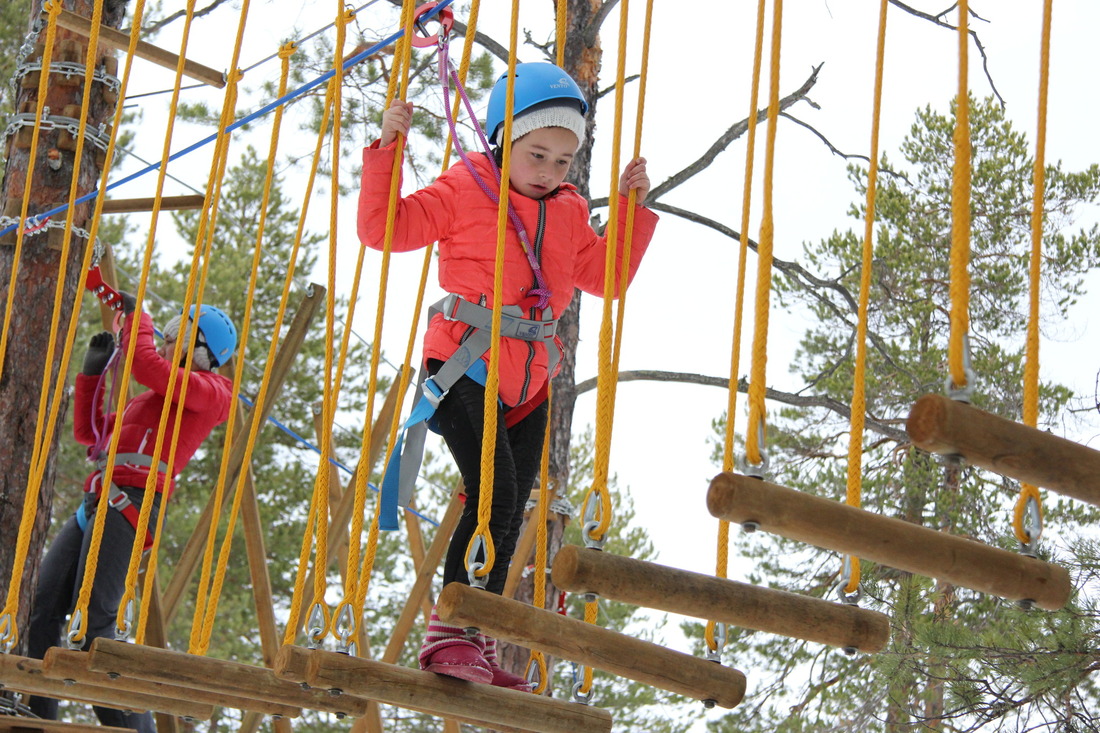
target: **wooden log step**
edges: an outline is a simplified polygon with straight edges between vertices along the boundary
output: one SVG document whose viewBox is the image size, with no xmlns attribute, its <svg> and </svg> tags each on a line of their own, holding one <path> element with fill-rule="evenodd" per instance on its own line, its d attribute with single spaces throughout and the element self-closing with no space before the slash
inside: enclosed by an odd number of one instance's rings
<svg viewBox="0 0 1100 733">
<path fill-rule="evenodd" d="M 358 697 L 510 733 L 514 731 L 537 731 L 541 733 L 608 733 L 613 723 L 609 712 L 602 709 L 519 691 L 468 682 L 454 678 L 363 658 L 287 645 L 281 649 L 275 664 L 275 670 L 305 670 L 305 678 L 310 685 Z"/>
<path fill-rule="evenodd" d="M 907 432 L 917 447 L 932 453 L 960 456 L 971 464 L 1023 482 L 1049 489 L 1100 507 L 1100 452 L 1088 447 L 1027 425 L 1003 418 L 937 394 L 922 396 L 912 407 L 906 423 Z"/>
<path fill-rule="evenodd" d="M 713 516 L 740 524 L 754 523 L 761 529 L 798 541 L 858 557 L 901 570 L 939 579 L 952 584 L 1017 601 L 1030 601 L 1048 610 L 1062 608 L 1072 591 L 1068 572 L 1063 568 L 1029 557 L 897 519 L 883 516 L 833 500 L 804 493 L 758 479 L 725 472 L 712 479 L 707 496 L 708 509 Z"/>
<path fill-rule="evenodd" d="M 881 613 L 853 606 L 721 578 L 567 544 L 557 552 L 552 571 L 553 582 L 560 589 L 576 593 L 594 593 L 602 597 L 639 606 L 681 614 L 775 634 L 873 653 L 885 649 L 890 633 L 889 617 Z"/>
<path fill-rule="evenodd" d="M 733 708 L 744 696 L 747 680 L 742 672 L 710 661 L 625 635 L 459 583 L 449 583 L 437 599 L 437 615 L 446 623 L 466 627 L 476 627 L 491 636 L 696 699 L 713 702 L 720 707 Z"/>
<path fill-rule="evenodd" d="M 271 669 L 175 651 L 127 643 L 99 637 L 91 645 L 89 670 L 116 675 L 128 679 L 142 679 L 160 682 L 185 688 L 229 693 L 235 696 L 328 712 L 343 716 L 361 717 L 366 711 L 367 702 L 350 696 L 334 697 L 321 690 L 303 689 L 300 685 L 278 678 Z"/>
<path fill-rule="evenodd" d="M 0 717 L 0 733 L 132 733 L 132 729 L 121 728 L 109 726 L 81 724 L 5 715 Z"/>
<path fill-rule="evenodd" d="M 163 49 L 144 41 L 138 41 L 135 51 L 135 56 L 172 70 L 177 70 L 179 55 Z M 190 60 L 185 60 L 183 70 L 185 75 L 218 88 L 223 88 L 226 83 L 224 73 Z M 86 37 L 91 34 L 91 20 L 68 10 L 62 10 L 57 20 L 57 26 Z M 123 51 L 129 50 L 130 38 L 128 34 L 106 26 L 101 26 L 99 33 L 99 45 Z"/>
<path fill-rule="evenodd" d="M 42 661 L 9 654 L 0 654 L 0 684 L 6 689 L 31 694 L 134 711 L 152 711 L 201 720 L 209 720 L 213 714 L 213 706 L 184 699 L 173 700 L 129 691 L 120 683 L 106 688 L 80 683 L 70 685 L 61 680 L 48 678 L 42 673 Z"/>
<path fill-rule="evenodd" d="M 107 214 L 146 212 L 152 212 L 155 199 L 151 197 L 147 198 L 111 199 L 104 201 L 102 213 Z M 192 195 L 162 196 L 160 210 L 164 211 L 171 210 L 181 210 L 200 209 L 204 201 L 204 196 L 197 194 Z"/>
<path fill-rule="evenodd" d="M 187 688 L 141 679 L 131 678 L 126 680 L 125 687 L 130 691 L 172 699 L 186 699 L 196 702 L 214 705 L 219 707 L 253 711 L 269 715 L 288 718 L 299 717 L 301 708 L 274 702 L 262 701 L 236 696 L 227 692 Z M 90 656 L 85 652 L 55 647 L 47 650 L 42 663 L 43 674 L 52 679 L 77 682 L 106 687 L 115 684 L 107 673 L 90 671 L 88 667 Z"/>
</svg>

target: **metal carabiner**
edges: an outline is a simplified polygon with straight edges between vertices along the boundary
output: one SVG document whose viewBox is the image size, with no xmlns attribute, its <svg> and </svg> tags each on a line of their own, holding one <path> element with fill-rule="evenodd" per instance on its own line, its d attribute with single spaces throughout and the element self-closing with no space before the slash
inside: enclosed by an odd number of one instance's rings
<svg viewBox="0 0 1100 733">
<path fill-rule="evenodd" d="M 314 603 L 310 613 L 309 624 L 307 635 L 308 640 L 307 645 L 309 649 L 315 649 L 320 647 L 327 632 L 328 622 L 327 613 L 321 603 Z"/>
<path fill-rule="evenodd" d="M 969 333 L 963 335 L 963 364 L 966 383 L 962 388 L 955 385 L 949 367 L 944 389 L 947 396 L 953 400 L 970 404 L 975 382 L 975 374 L 972 367 L 969 342 Z"/>
<path fill-rule="evenodd" d="M 130 634 L 136 614 L 136 604 L 135 599 L 131 598 L 126 605 L 121 624 L 116 624 L 115 635 L 115 639 L 119 641 L 123 641 L 127 640 Z"/>
<path fill-rule="evenodd" d="M 483 557 L 487 556 L 485 538 L 479 533 L 472 541 L 469 547 L 466 559 L 466 565 L 468 573 L 469 584 L 473 587 L 485 589 L 488 581 L 488 573 L 478 576 L 478 571 L 485 567 L 485 562 L 477 559 L 479 550 Z"/>
<path fill-rule="evenodd" d="M 1021 542 L 1021 554 L 1030 557 L 1037 557 L 1037 545 L 1043 531 L 1041 510 L 1037 499 L 1033 496 L 1028 496 L 1025 505 L 1025 513 L 1026 517 L 1023 529 L 1028 536 L 1028 542 Z"/>
<path fill-rule="evenodd" d="M 760 463 L 750 463 L 748 457 L 747 452 L 739 456 L 736 461 L 738 468 L 743 475 L 764 480 L 767 477 L 770 465 L 769 454 L 763 446 L 765 431 L 765 422 L 762 416 L 759 421 L 758 435 L 761 443 L 759 448 L 760 458 Z"/>
<path fill-rule="evenodd" d="M 14 622 L 14 618 L 10 612 L 5 612 L 0 617 L 0 649 L 0 653 L 9 654 L 14 647 L 17 640 L 16 628 Z"/>
<path fill-rule="evenodd" d="M 337 641 L 336 652 L 356 656 L 355 652 L 356 646 L 356 626 L 351 603 L 344 602 L 333 621 L 333 634 Z"/>
<path fill-rule="evenodd" d="M 82 612 L 78 609 L 73 612 L 70 621 L 69 629 L 65 638 L 65 647 L 71 650 L 82 650 L 84 646 L 84 639 L 81 630 Z"/>
<path fill-rule="evenodd" d="M 707 645 L 706 660 L 721 663 L 721 654 L 726 644 L 728 636 L 728 629 L 725 623 L 709 621 L 706 629 Z M 709 648 L 713 642 L 714 648 Z"/>
<path fill-rule="evenodd" d="M 594 530 L 598 529 L 601 523 L 599 515 L 602 508 L 595 500 L 598 492 L 589 491 L 586 496 L 582 514 L 583 518 L 582 535 L 586 547 L 598 550 L 602 550 L 606 541 L 606 535 L 597 539 L 592 534 Z"/>
</svg>

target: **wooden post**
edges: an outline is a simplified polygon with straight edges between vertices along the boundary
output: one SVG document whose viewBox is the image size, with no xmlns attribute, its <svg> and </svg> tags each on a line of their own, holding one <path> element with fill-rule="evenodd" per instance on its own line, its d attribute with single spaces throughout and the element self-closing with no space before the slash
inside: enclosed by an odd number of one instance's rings
<svg viewBox="0 0 1100 733">
<path fill-rule="evenodd" d="M 128 729 L 109 726 L 80 724 L 4 715 L 0 717 L 0 733 L 128 733 L 133 729 Z"/>
<path fill-rule="evenodd" d="M 696 699 L 710 701 L 722 707 L 732 708 L 743 699 L 746 686 L 745 675 L 740 671 L 638 639 L 458 583 L 450 583 L 442 591 L 437 602 L 437 614 L 443 622 L 459 626 L 475 627 L 493 636 Z"/>
<path fill-rule="evenodd" d="M 117 199 L 109 199 L 104 202 L 101 213 L 106 214 L 149 212 L 153 210 L 155 198 L 145 198 Z M 161 198 L 160 210 L 164 211 L 175 210 L 187 210 L 200 209 L 204 203 L 205 197 L 199 194 L 191 195 L 165 196 Z"/>
<path fill-rule="evenodd" d="M 181 687 L 164 683 L 134 678 L 121 683 L 111 680 L 106 673 L 91 671 L 88 667 L 90 656 L 85 652 L 55 647 L 48 650 L 41 664 L 42 674 L 49 679 L 80 683 L 101 687 L 121 686 L 128 691 L 171 700 L 185 700 L 195 703 L 244 710 L 253 710 L 276 716 L 297 717 L 302 713 L 300 708 L 274 702 L 262 701 L 236 696 L 229 691 L 212 691 Z"/>
<path fill-rule="evenodd" d="M 138 41 L 134 55 L 166 68 L 176 71 L 179 55 L 160 48 L 144 41 Z M 224 74 L 211 68 L 190 60 L 184 60 L 184 74 L 217 88 L 223 88 L 226 83 Z M 88 18 L 63 9 L 57 21 L 58 26 L 87 37 L 91 31 L 91 22 Z M 100 45 L 128 52 L 130 41 L 129 34 L 101 25 L 99 39 Z"/>
<path fill-rule="evenodd" d="M 1027 600 L 1049 610 L 1062 608 L 1072 591 L 1068 572 L 1063 568 L 1029 557 L 897 519 L 880 515 L 832 500 L 807 494 L 754 478 L 723 472 L 712 480 L 707 497 L 708 509 L 713 516 L 740 524 L 755 523 L 761 529 L 792 539 L 1012 600 Z"/>
<path fill-rule="evenodd" d="M 41 661 L 9 654 L 0 654 L 0 685 L 7 689 L 42 696 L 64 699 L 127 710 L 138 711 L 154 710 L 204 720 L 211 718 L 213 714 L 213 705 L 182 699 L 171 699 L 128 691 L 124 683 L 118 683 L 108 687 L 100 687 L 81 683 L 69 684 L 59 679 L 51 679 L 43 675 Z"/>
<path fill-rule="evenodd" d="M 306 667 L 308 684 L 327 689 L 332 693 L 348 693 L 408 709 L 442 716 L 502 731 L 537 731 L 541 733 L 605 733 L 611 729 L 611 715 L 605 710 L 493 686 L 472 683 L 428 672 L 335 653 L 284 645 L 280 655 L 280 662 L 297 668 Z M 306 657 L 296 661 L 293 657 Z"/>
<path fill-rule="evenodd" d="M 561 547 L 553 566 L 553 581 L 559 588 L 576 593 L 595 593 L 602 597 L 631 604 L 845 648 L 869 652 L 880 652 L 887 644 L 890 632 L 889 617 L 875 611 L 688 571 L 571 545 Z"/>
<path fill-rule="evenodd" d="M 300 685 L 276 677 L 273 670 L 225 660 L 220 660 L 182 652 L 135 645 L 104 638 L 96 638 L 92 644 L 88 669 L 121 677 L 156 681 L 185 688 L 230 693 L 237 696 L 343 715 L 358 716 L 366 712 L 366 701 L 349 696 L 333 697 L 320 690 L 303 689 Z"/>
<path fill-rule="evenodd" d="M 1100 506 L 1100 452 L 1085 446 L 1038 429 L 1000 417 L 938 394 L 929 394 L 920 398 L 912 407 L 906 423 L 907 432 L 917 447 L 932 453 L 962 456 L 968 463 L 1023 482 L 1044 487 L 1061 494 Z"/>
</svg>

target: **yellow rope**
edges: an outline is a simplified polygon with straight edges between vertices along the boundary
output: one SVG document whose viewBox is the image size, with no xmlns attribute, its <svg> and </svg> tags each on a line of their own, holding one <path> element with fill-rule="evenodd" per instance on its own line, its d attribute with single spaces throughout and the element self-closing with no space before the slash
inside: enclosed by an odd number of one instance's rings
<svg viewBox="0 0 1100 733">
<path fill-rule="evenodd" d="M 3 376 L 7 346 L 10 330 L 15 290 L 21 257 L 29 206 L 30 194 L 33 189 L 33 174 L 36 162 L 41 131 L 41 123 L 44 112 L 48 83 L 50 75 L 47 70 L 51 68 L 52 56 L 56 35 L 57 19 L 62 9 L 61 0 L 47 0 L 43 9 L 49 14 L 43 51 L 40 61 L 42 71 L 40 72 L 37 93 L 35 125 L 32 130 L 32 139 L 28 154 L 28 160 L 12 266 L 8 288 L 3 326 L 0 336 L 0 379 Z"/>
<path fill-rule="evenodd" d="M 532 605 L 537 609 L 546 609 L 547 537 L 547 526 L 550 504 L 557 495 L 556 487 L 551 487 L 549 472 L 549 461 L 552 430 L 552 421 L 548 418 L 552 411 L 552 388 L 548 387 L 547 402 L 547 420 L 540 463 L 540 492 L 537 505 L 536 546 L 534 568 L 532 579 Z M 533 692 L 541 695 L 548 686 L 548 671 L 544 653 L 534 648 L 530 654 L 526 669 L 526 675 L 529 680 L 533 666 L 537 671 L 538 682 Z"/>
<path fill-rule="evenodd" d="M 1039 386 L 1039 307 L 1045 184 L 1045 153 L 1050 54 L 1050 36 L 1052 9 L 1052 0 L 1044 0 L 1043 25 L 1041 33 L 1041 48 L 1036 151 L 1033 172 L 1033 194 L 1031 224 L 1032 246 L 1029 265 L 1030 293 L 1024 376 L 1023 420 L 1026 425 L 1036 427 L 1038 418 Z M 1021 543 L 1027 544 L 1035 540 L 1023 525 L 1028 501 L 1033 498 L 1037 506 L 1041 523 L 1042 511 L 1041 497 L 1036 486 L 1024 482 L 1014 510 L 1014 533 Z"/>
<path fill-rule="evenodd" d="M 430 244 L 425 251 L 403 363 L 411 364 L 417 340 L 416 336 L 422 313 L 428 279 L 433 258 L 434 246 Z M 359 574 L 359 583 L 355 598 L 356 617 L 361 619 L 377 553 L 378 519 L 377 512 L 373 518 L 368 537 L 368 543 Z M 471 62 L 480 8 L 480 0 L 474 0 L 469 11 L 462 55 L 457 73 L 460 83 L 465 84 Z M 404 398 L 412 372 L 404 368 L 399 375 L 398 397 L 390 427 L 387 445 L 389 446 L 383 465 L 388 465 L 400 426 Z M 453 139 L 448 135 L 445 145 L 442 167 L 443 172 L 449 168 Z M 457 119 L 462 99 L 456 93 L 451 110 L 452 119 Z M 366 433 L 360 455 L 366 455 L 369 445 Z M 370 421 L 370 413 L 366 419 Z"/>
<path fill-rule="evenodd" d="M 584 507 L 590 507 L 599 499 L 598 518 L 593 518 L 597 525 L 588 532 L 593 540 L 599 541 L 605 538 L 611 522 L 612 504 L 607 486 L 617 378 L 617 342 L 612 313 L 614 297 L 625 299 L 625 278 L 621 288 L 615 266 L 618 249 L 618 187 L 625 76 L 626 39 L 629 2 L 624 0 L 620 6 L 620 14 L 614 131 L 613 135 L 608 223 L 605 232 L 607 243 L 604 274 L 603 313 L 600 332 L 595 451 L 592 484 L 585 496 Z M 629 266 L 629 249 L 623 252 L 624 269 Z M 635 200 L 634 192 L 630 191 L 630 204 Z M 625 244 L 629 247 L 629 235 Z"/>
<path fill-rule="evenodd" d="M 857 507 L 861 506 L 862 457 L 866 407 L 865 394 L 865 371 L 867 351 L 866 347 L 873 253 L 873 236 L 877 187 L 880 119 L 888 0 L 881 0 L 876 52 L 876 65 L 866 201 L 865 228 L 862 252 L 862 266 L 857 328 L 853 394 L 851 402 L 846 497 L 847 504 Z M 860 583 L 860 558 L 849 555 L 851 569 L 844 592 L 851 595 L 858 590 Z"/>
<path fill-rule="evenodd" d="M 564 68 L 565 43 L 567 38 L 568 0 L 557 0 L 555 16 L 556 22 L 555 26 L 556 32 L 555 56 L 556 64 L 559 68 Z"/>
<path fill-rule="evenodd" d="M 46 70 L 50 68 L 57 27 L 56 22 L 62 8 L 60 0 L 48 0 L 45 9 L 49 12 L 46 38 L 41 62 L 43 71 L 39 80 L 35 125 L 33 129 L 27 168 L 27 173 L 7 296 L 3 330 L 0 336 L 0 376 L 2 378 L 13 307 L 15 290 L 20 262 L 34 169 L 49 76 Z M 41 482 L 31 482 L 25 495 L 10 582 L 4 608 L 0 615 L 0 648 L 14 645 L 18 638 L 18 632 L 14 622 L 18 608 L 25 563 L 29 552 L 30 538 L 36 517 Z M 42 424 L 41 419 L 36 428 L 35 447 L 39 445 Z M 43 395 L 46 393 L 44 381 Z M 44 415 L 40 407 L 39 414 Z"/>
<path fill-rule="evenodd" d="M 466 554 L 466 564 L 469 571 L 469 561 L 479 541 L 483 543 L 484 564 L 474 570 L 474 578 L 486 578 L 495 563 L 495 548 L 489 528 L 494 487 L 499 377 L 503 277 L 509 196 L 516 55 L 517 57 L 519 0 L 513 0 L 510 26 L 509 63 L 506 87 L 503 145 L 493 288 L 492 321 L 488 369 L 485 388 L 483 429 L 480 474 L 480 492 L 478 506 L 478 523 L 469 541 Z"/>
<path fill-rule="evenodd" d="M 765 10 L 765 0 L 758 0 L 754 56 L 748 114 L 747 143 L 743 189 L 738 268 L 734 310 L 726 427 L 724 438 L 723 471 L 730 472 L 734 467 L 734 447 L 741 343 L 742 339 L 743 312 L 751 206 L 751 199 L 757 123 L 757 109 L 762 63 Z M 728 577 L 729 533 L 729 521 L 719 520 L 717 533 L 715 575 L 721 578 Z M 717 622 L 710 619 L 706 625 L 705 638 L 709 652 L 717 651 L 719 646 L 716 636 Z"/>
<path fill-rule="evenodd" d="M 955 389 L 969 386 L 966 371 L 966 339 L 969 328 L 969 299 L 970 279 L 968 269 L 970 250 L 970 228 L 971 154 L 968 83 L 968 0 L 958 2 L 958 49 L 959 61 L 956 124 L 954 132 L 954 150 L 955 156 L 952 186 L 952 233 L 950 267 L 951 327 L 948 357 L 950 376 Z"/>
<path fill-rule="evenodd" d="M 773 202 L 774 157 L 779 99 L 780 48 L 782 36 L 783 0 L 776 0 L 773 6 L 773 20 L 771 41 L 768 122 L 765 148 L 763 186 L 763 213 L 758 254 L 752 370 L 748 393 L 749 413 L 746 441 L 746 457 L 750 464 L 758 465 L 763 463 L 763 447 L 764 443 L 767 342 L 770 288 L 774 235 Z"/>
</svg>

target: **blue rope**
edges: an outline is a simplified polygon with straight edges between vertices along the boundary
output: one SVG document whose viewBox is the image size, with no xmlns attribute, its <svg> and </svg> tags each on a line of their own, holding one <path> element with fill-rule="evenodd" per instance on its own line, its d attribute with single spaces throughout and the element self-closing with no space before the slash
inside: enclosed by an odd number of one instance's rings
<svg viewBox="0 0 1100 733">
<path fill-rule="evenodd" d="M 335 70 L 332 69 L 226 127 L 223 133 L 227 134 L 303 95 L 331 79 L 335 76 Z M 405 34 L 403 28 L 373 46 L 345 60 L 343 66 L 344 71 L 395 42 Z M 169 156 L 168 161 L 173 161 L 218 139 L 220 133 L 215 133 Z M 161 164 L 158 162 L 108 185 L 105 190 L 109 191 L 144 175 L 159 169 Z M 67 203 L 28 218 L 27 223 L 32 226 L 36 225 L 44 219 L 65 211 L 69 208 Z M 437 6 L 423 16 L 420 20 L 429 20 L 455 0 L 443 0 Z M 76 199 L 74 204 L 81 204 L 95 199 L 100 190 L 96 189 Z M 13 232 L 17 225 L 13 224 L 0 230 L 0 237 Z"/>
</svg>

